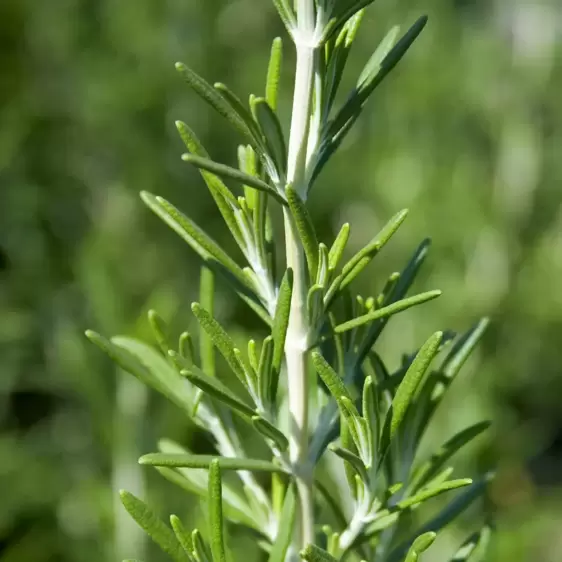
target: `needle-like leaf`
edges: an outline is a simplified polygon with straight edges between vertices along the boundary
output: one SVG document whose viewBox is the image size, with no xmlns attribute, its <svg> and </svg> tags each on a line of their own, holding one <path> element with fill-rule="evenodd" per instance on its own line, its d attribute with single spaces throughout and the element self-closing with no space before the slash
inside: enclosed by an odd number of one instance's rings
<svg viewBox="0 0 562 562">
<path fill-rule="evenodd" d="M 222 500 L 222 489 L 221 468 L 219 460 L 215 459 L 210 462 L 209 469 L 209 486 L 208 491 L 209 493 L 211 550 L 214 562 L 226 562 Z"/>
<path fill-rule="evenodd" d="M 176 562 L 190 562 L 190 559 L 181 546 L 172 530 L 160 519 L 156 515 L 144 502 L 129 492 L 121 490 L 120 494 L 122 503 L 131 516 L 137 523 L 152 539 L 156 544 Z"/>
<path fill-rule="evenodd" d="M 443 337 L 443 332 L 435 332 L 422 347 L 406 373 L 395 395 L 390 409 L 386 416 L 381 441 L 380 459 L 382 460 L 389 446 L 397 432 L 406 414 L 406 412 L 428 368 L 438 351 Z"/>
<path fill-rule="evenodd" d="M 275 111 L 277 108 L 277 104 L 281 71 L 283 55 L 283 45 L 281 37 L 276 37 L 272 44 L 267 74 L 266 85 L 266 95 L 265 95 L 268 105 Z"/>
<path fill-rule="evenodd" d="M 217 461 L 222 470 L 232 470 L 236 471 L 241 470 L 263 472 L 286 472 L 281 466 L 268 461 L 247 458 L 219 457 L 207 455 L 173 454 L 159 453 L 151 453 L 140 457 L 139 464 L 162 467 L 181 467 L 199 469 L 208 469 L 213 461 Z"/>
</svg>

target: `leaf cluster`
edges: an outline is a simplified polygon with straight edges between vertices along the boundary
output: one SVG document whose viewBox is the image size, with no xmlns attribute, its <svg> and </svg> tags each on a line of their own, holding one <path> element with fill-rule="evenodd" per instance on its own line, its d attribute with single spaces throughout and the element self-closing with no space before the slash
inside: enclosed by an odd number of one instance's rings
<svg viewBox="0 0 562 562">
<path fill-rule="evenodd" d="M 296 286 L 291 266 L 277 272 L 276 240 L 271 213 L 275 205 L 289 217 L 298 235 L 306 263 L 307 346 L 320 389 L 319 408 L 308 441 L 308 462 L 315 476 L 315 509 L 326 505 L 330 514 L 319 526 L 315 541 L 299 554 L 308 562 L 340 560 L 346 558 L 415 562 L 445 526 L 483 493 L 488 477 L 476 480 L 452 478 L 451 457 L 481 434 L 489 425 L 481 422 L 458 433 L 427 459 L 418 459 L 418 446 L 444 395 L 486 329 L 487 320 L 480 321 L 461 337 L 446 331 L 436 332 L 417 350 L 404 356 L 400 369 L 391 373 L 378 351 L 377 342 L 392 316 L 437 298 L 440 290 L 409 294 L 428 253 L 429 241 L 422 242 L 400 272 L 390 274 L 377 295 L 363 297 L 352 292 L 352 282 L 366 269 L 403 224 L 408 210 L 399 211 L 360 251 L 345 259 L 351 227 L 345 223 L 331 244 L 320 241 L 307 204 L 308 192 L 359 116 L 368 100 L 404 55 L 427 23 L 423 16 L 402 37 L 394 27 L 379 44 L 341 107 L 335 103 L 347 59 L 369 0 L 317 0 L 315 34 L 310 38 L 319 60 L 306 168 L 306 191 L 298 190 L 288 181 L 287 143 L 276 108 L 282 60 L 282 40 L 273 41 L 263 94 L 250 96 L 247 105 L 223 83 L 211 84 L 182 62 L 175 66 L 193 92 L 220 114 L 242 136 L 236 168 L 215 161 L 186 123 L 175 124 L 188 151 L 182 159 L 198 169 L 246 263 L 241 266 L 201 227 L 167 200 L 145 192 L 141 197 L 148 207 L 183 238 L 202 260 L 201 295 L 191 308 L 199 329 L 197 336 L 185 331 L 173 343 L 164 320 L 154 310 L 148 314 L 157 348 L 127 337 L 105 338 L 91 331 L 86 335 L 124 369 L 165 396 L 215 439 L 216 455 L 197 455 L 174 443 L 162 440 L 159 451 L 142 456 L 139 463 L 155 467 L 165 478 L 208 501 L 210 517 L 207 542 L 198 530 L 188 534 L 177 517 L 171 517 L 171 528 L 157 518 L 143 502 L 124 491 L 122 501 L 135 520 L 174 561 L 223 562 L 227 559 L 225 520 L 253 534 L 271 562 L 282 562 L 290 557 L 296 519 L 295 468 L 288 454 L 290 434 L 285 404 L 284 352 Z M 214 279 L 224 281 L 263 321 L 263 339 L 250 341 L 240 350 L 214 312 Z M 410 516 L 432 498 L 461 489 L 440 513 L 416 530 L 408 526 Z M 488 528 L 471 538 L 451 560 L 474 560 L 489 538 Z M 275 0 L 276 7 L 292 38 L 298 43 L 298 17 L 290 1 Z M 332 455 L 340 458 L 347 477 L 346 483 L 323 478 L 317 468 Z M 248 458 L 239 426 L 244 423 L 263 444 L 264 458 Z M 222 357 L 229 372 L 218 372 L 216 354 Z M 352 497 L 353 512 L 346 514 L 344 495 Z M 224 471 L 232 471 L 236 486 L 222 479 Z"/>
</svg>

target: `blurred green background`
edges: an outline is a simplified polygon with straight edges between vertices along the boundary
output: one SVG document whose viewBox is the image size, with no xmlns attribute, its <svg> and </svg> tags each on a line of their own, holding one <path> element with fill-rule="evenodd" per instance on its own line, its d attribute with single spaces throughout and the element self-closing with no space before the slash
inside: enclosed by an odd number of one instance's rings
<svg viewBox="0 0 562 562">
<path fill-rule="evenodd" d="M 179 159 L 183 148 L 174 128 L 175 118 L 191 124 L 215 159 L 233 163 L 238 138 L 190 92 L 175 73 L 173 62 L 184 60 L 211 81 L 222 80 L 243 96 L 262 91 L 269 42 L 283 31 L 269 2 L 256 0 L 0 0 L 0 562 L 96 562 L 138 557 L 153 562 L 164 560 L 134 527 L 117 500 L 116 490 L 123 487 L 150 499 L 164 515 L 172 511 L 189 519 L 200 513 L 197 502 L 135 463 L 139 454 L 153 450 L 160 435 L 206 446 L 176 409 L 120 372 L 82 337 L 85 328 L 147 337 L 146 311 L 155 307 L 178 331 L 193 325 L 188 306 L 197 296 L 198 261 L 189 248 L 142 206 L 137 193 L 145 189 L 165 196 L 214 233 L 224 246 L 235 251 L 199 176 Z M 352 222 L 352 248 L 368 240 L 393 213 L 406 206 L 412 211 L 404 227 L 359 283 L 362 293 L 373 294 L 425 235 L 434 239 L 432 255 L 416 288 L 445 290 L 441 299 L 392 320 L 379 351 L 394 366 L 436 328 L 466 329 L 482 314 L 493 317 L 492 328 L 450 395 L 431 436 L 435 443 L 482 416 L 494 420 L 494 430 L 473 449 L 474 457 L 459 461 L 465 475 L 497 465 L 498 475 L 484 507 L 497 517 L 498 536 L 491 560 L 560 562 L 562 549 L 562 287 L 562 5 L 557 0 L 377 0 L 366 16 L 346 79 L 349 88 L 383 33 L 396 23 L 407 25 L 425 11 L 431 22 L 409 55 L 380 90 L 311 195 L 310 204 L 322 236 L 329 242 L 343 220 Z M 221 286 L 217 308 L 222 320 L 237 329 L 256 331 L 260 325 Z M 290 106 L 293 52 L 287 41 L 281 112 L 287 117 Z M 437 544 L 435 561 L 452 550 L 469 527 L 457 526 Z"/>
</svg>

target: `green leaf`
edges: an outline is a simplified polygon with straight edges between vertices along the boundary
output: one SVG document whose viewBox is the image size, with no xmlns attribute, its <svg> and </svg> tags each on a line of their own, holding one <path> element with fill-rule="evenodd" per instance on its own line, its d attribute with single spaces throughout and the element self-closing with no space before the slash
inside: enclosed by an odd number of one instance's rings
<svg viewBox="0 0 562 562">
<path fill-rule="evenodd" d="M 383 318 L 387 318 L 395 314 L 417 305 L 433 300 L 441 295 L 441 291 L 437 290 L 433 290 L 412 297 L 406 298 L 358 317 L 343 323 L 335 327 L 335 333 L 343 333 L 357 328 L 364 325 Z"/>
<path fill-rule="evenodd" d="M 369 79 L 363 82 L 360 87 L 353 90 L 345 103 L 336 116 L 330 124 L 326 133 L 327 138 L 332 138 L 342 131 L 346 133 L 349 129 L 348 124 L 354 122 L 357 118 L 369 97 L 394 68 L 405 54 L 419 35 L 427 23 L 427 17 L 422 15 L 412 26 L 408 31 L 396 44 L 382 61 L 378 68 L 378 72 L 374 72 L 369 75 Z"/>
<path fill-rule="evenodd" d="M 313 365 L 316 371 L 336 401 L 343 415 L 348 419 L 351 416 L 348 407 L 351 408 L 351 415 L 354 417 L 359 417 L 359 413 L 353 404 L 353 400 L 341 377 L 337 374 L 318 351 L 313 351 L 312 356 Z M 351 406 L 344 404 L 341 398 L 347 398 Z"/>
<path fill-rule="evenodd" d="M 211 319 L 214 313 L 215 289 L 215 280 L 213 271 L 203 266 L 200 273 L 199 293 L 202 306 Z M 200 362 L 202 370 L 209 376 L 215 376 L 216 374 L 214 343 L 213 338 L 204 328 L 200 333 L 199 337 L 200 341 Z"/>
<path fill-rule="evenodd" d="M 478 532 L 474 533 L 458 550 L 450 561 L 451 562 L 482 562 L 485 558 L 486 553 L 491 537 L 491 527 L 486 526 Z"/>
<path fill-rule="evenodd" d="M 484 318 L 479 321 L 457 342 L 453 346 L 440 368 L 440 371 L 444 373 L 446 377 L 450 379 L 455 377 L 458 373 L 483 336 L 490 323 L 489 318 Z"/>
<path fill-rule="evenodd" d="M 151 309 L 148 313 L 148 317 L 151 328 L 156 341 L 163 353 L 167 356 L 170 347 L 168 343 L 166 334 L 167 330 L 167 326 L 165 322 L 157 312 Z"/>
<path fill-rule="evenodd" d="M 272 387 L 272 366 L 274 350 L 273 336 L 268 336 L 264 341 L 262 347 L 258 365 L 257 366 L 257 372 L 259 395 L 262 402 L 265 408 L 269 408 L 271 405 Z"/>
<path fill-rule="evenodd" d="M 191 536 L 185 528 L 183 524 L 179 518 L 175 515 L 170 515 L 170 522 L 177 540 L 182 547 L 191 562 L 194 560 L 192 556 L 193 544 Z"/>
<path fill-rule="evenodd" d="M 380 70 L 381 64 L 395 44 L 400 30 L 399 26 L 394 26 L 383 39 L 372 55 L 361 73 L 357 82 L 357 87 L 360 88 L 373 79 Z"/>
<path fill-rule="evenodd" d="M 241 116 L 233 110 L 232 106 L 207 82 L 186 65 L 178 62 L 176 65 L 176 69 L 182 76 L 193 90 L 205 101 L 222 116 L 228 120 L 234 127 L 246 137 L 253 141 L 253 137 L 251 132 Z"/>
<path fill-rule="evenodd" d="M 373 452 L 377 451 L 380 431 L 379 405 L 378 403 L 377 388 L 370 375 L 365 379 L 362 396 L 362 413 L 369 430 L 370 446 Z M 373 466 L 377 463 L 373 461 Z"/>
<path fill-rule="evenodd" d="M 236 198 L 218 176 L 200 168 L 200 173 L 208 188 L 228 228 L 239 247 L 245 249 L 245 243 L 235 216 L 235 209 L 238 209 L 238 202 Z M 195 133 L 183 122 L 177 121 L 176 126 L 183 141 L 190 152 L 195 155 L 200 157 L 209 158 L 209 155 L 195 135 Z"/>
<path fill-rule="evenodd" d="M 242 120 L 247 126 L 256 147 L 261 152 L 263 145 L 259 128 L 251 113 L 248 108 L 244 105 L 239 97 L 223 83 L 217 82 L 213 86 L 227 102 L 235 113 L 239 115 Z"/>
<path fill-rule="evenodd" d="M 293 219 L 304 249 L 310 275 L 310 279 L 315 279 L 318 266 L 319 255 L 318 242 L 312 221 L 305 204 L 296 191 L 289 185 L 285 191 L 288 203 Z"/>
<path fill-rule="evenodd" d="M 344 70 L 351 48 L 360 26 L 363 16 L 363 11 L 346 21 L 337 38 L 329 55 L 325 81 L 325 91 L 326 103 L 325 118 L 333 107 L 334 100 L 340 85 Z M 333 28 L 328 33 L 334 33 Z"/>
<path fill-rule="evenodd" d="M 327 448 L 351 466 L 364 483 L 368 484 L 369 480 L 367 473 L 366 467 L 361 458 L 349 450 L 338 446 L 334 444 L 330 444 Z"/>
<path fill-rule="evenodd" d="M 326 245 L 320 242 L 318 250 L 319 256 L 319 264 L 316 279 L 316 283 L 324 288 L 328 284 L 329 268 L 329 251 Z"/>
<path fill-rule="evenodd" d="M 190 416 L 195 397 L 193 390 L 183 381 L 176 371 L 156 350 L 139 341 L 130 338 L 120 337 L 113 338 L 109 341 L 93 331 L 87 331 L 86 336 L 124 370 L 133 375 L 142 382 L 158 391 L 174 403 Z"/>
<path fill-rule="evenodd" d="M 266 85 L 266 100 L 270 107 L 275 111 L 277 108 L 278 95 L 283 55 L 283 45 L 281 37 L 276 37 L 272 44 L 267 74 Z"/>
<path fill-rule="evenodd" d="M 192 540 L 194 547 L 194 555 L 197 561 L 198 562 L 212 562 L 212 556 L 204 542 L 202 538 L 201 534 L 197 528 L 192 531 Z"/>
<path fill-rule="evenodd" d="M 398 503 L 397 505 L 399 509 L 403 510 L 432 498 L 445 492 L 459 488 L 468 486 L 473 483 L 471 479 L 458 479 L 439 484 L 439 485 L 425 489 L 414 495 Z"/>
<path fill-rule="evenodd" d="M 263 135 L 265 139 L 268 153 L 276 165 L 277 170 L 281 178 L 271 178 L 275 181 L 282 180 L 286 172 L 287 166 L 287 153 L 286 144 L 281 125 L 275 113 L 268 103 L 265 98 L 253 98 L 251 102 L 252 111 Z"/>
<path fill-rule="evenodd" d="M 418 562 L 420 554 L 427 550 L 431 546 L 435 540 L 437 534 L 433 532 L 428 532 L 416 538 L 411 547 L 408 553 L 404 562 Z"/>
<path fill-rule="evenodd" d="M 454 520 L 462 513 L 477 499 L 482 495 L 493 475 L 489 474 L 481 479 L 476 481 L 462 492 L 426 524 L 421 527 L 415 534 L 418 535 L 428 532 L 438 532 Z M 409 540 L 395 548 L 389 555 L 388 562 L 397 562 L 403 559 L 404 555 L 410 547 L 413 541 Z M 364 538 L 367 540 L 372 536 L 372 533 L 367 533 Z"/>
<path fill-rule="evenodd" d="M 437 473 L 454 454 L 477 437 L 483 432 L 490 427 L 490 422 L 484 421 L 473 425 L 457 433 L 450 439 L 424 463 L 419 468 L 414 474 L 413 480 L 411 484 L 411 489 L 415 490 L 422 486 L 437 474 Z"/>
<path fill-rule="evenodd" d="M 273 324 L 272 334 L 274 342 L 274 346 L 272 364 L 272 375 L 270 400 L 274 405 L 277 393 L 279 376 L 283 359 L 286 336 L 289 322 L 293 285 L 293 272 L 290 267 L 284 274 L 279 290 Z"/>
<path fill-rule="evenodd" d="M 207 158 L 203 158 L 195 155 L 187 153 L 181 156 L 184 161 L 190 163 L 196 167 L 207 171 L 222 177 L 225 177 L 266 193 L 274 198 L 283 205 L 287 205 L 282 196 L 271 186 L 257 177 L 249 175 L 239 170 L 226 165 L 215 162 Z"/>
<path fill-rule="evenodd" d="M 221 469 L 218 459 L 213 459 L 209 466 L 209 489 L 211 549 L 214 562 L 226 562 L 226 556 L 224 540 L 224 528 L 222 505 L 222 490 Z"/>
<path fill-rule="evenodd" d="M 169 481 L 191 494 L 195 494 L 204 499 L 208 499 L 208 472 L 200 469 L 159 467 L 155 467 L 158 472 Z M 223 509 L 227 518 L 235 523 L 242 524 L 261 533 L 262 523 L 251 510 L 245 497 L 227 484 L 223 482 Z M 191 454 L 188 450 L 169 440 L 160 440 L 159 445 L 160 453 L 173 454 Z"/>
<path fill-rule="evenodd" d="M 356 450 L 355 444 L 350 427 L 350 425 L 347 421 L 344 415 L 340 413 L 339 419 L 340 429 L 340 441 L 343 448 L 352 451 Z M 346 462 L 344 465 L 344 469 L 349 488 L 354 499 L 357 499 L 357 483 L 356 478 L 357 472 L 350 463 Z M 331 446 L 329 444 L 327 448 Z"/>
<path fill-rule="evenodd" d="M 244 371 L 236 355 L 234 345 L 230 337 L 221 325 L 213 318 L 211 314 L 198 303 L 192 303 L 191 309 L 201 327 L 208 336 L 214 345 L 224 358 L 233 372 L 244 386 L 247 386 L 247 383 Z"/>
<path fill-rule="evenodd" d="M 362 271 L 387 243 L 396 232 L 404 221 L 409 211 L 405 209 L 396 214 L 369 243 L 352 257 L 345 265 L 342 270 L 343 280 L 341 286 L 342 288 L 346 286 Z"/>
<path fill-rule="evenodd" d="M 361 94 L 362 100 L 366 100 L 372 92 L 392 70 L 400 61 L 423 30 L 427 23 L 427 16 L 422 16 L 417 20 L 381 61 L 377 68 L 372 68 L 366 80 L 361 83 Z M 386 47 L 386 44 L 381 50 L 381 55 Z"/>
<path fill-rule="evenodd" d="M 280 452 L 285 452 L 289 446 L 289 442 L 286 436 L 277 428 L 265 419 L 260 416 L 253 416 L 252 421 L 254 426 L 259 433 L 266 438 L 272 441 Z"/>
<path fill-rule="evenodd" d="M 179 336 L 178 348 L 178 352 L 181 357 L 185 360 L 188 366 L 190 366 L 194 363 L 195 351 L 192 336 L 188 332 L 184 332 Z"/>
<path fill-rule="evenodd" d="M 335 558 L 323 549 L 315 545 L 310 544 L 300 553 L 301 557 L 308 562 L 337 562 L 337 559 Z"/>
<path fill-rule="evenodd" d="M 297 21 L 290 0 L 272 0 L 278 12 L 280 17 L 289 33 L 292 34 L 297 28 Z"/>
<path fill-rule="evenodd" d="M 271 462 L 256 459 L 227 457 L 218 457 L 210 455 L 176 454 L 156 453 L 151 453 L 140 457 L 139 464 L 161 467 L 181 467 L 197 469 L 208 469 L 214 460 L 218 461 L 222 470 L 242 470 L 262 472 L 278 472 L 282 473 L 286 472 L 282 467 Z"/>
<path fill-rule="evenodd" d="M 380 459 L 382 460 L 389 446 L 396 434 L 406 414 L 406 412 L 428 368 L 438 351 L 443 337 L 443 332 L 437 332 L 430 337 L 422 347 L 406 373 L 396 392 L 390 409 L 386 416 L 384 426 L 383 434 L 381 440 L 381 448 Z"/>
<path fill-rule="evenodd" d="M 215 260 L 231 274 L 237 280 L 247 286 L 246 280 L 241 268 L 232 260 L 224 250 L 190 219 L 170 203 L 164 199 L 153 195 L 147 192 L 142 192 L 141 197 L 148 207 L 181 236 L 204 261 L 208 263 Z"/>
<path fill-rule="evenodd" d="M 312 330 L 318 328 L 318 322 L 322 319 L 324 308 L 324 290 L 322 286 L 318 284 L 314 284 L 310 289 L 307 296 L 307 308 L 309 324 Z"/>
<path fill-rule="evenodd" d="M 411 287 L 417 276 L 427 256 L 430 245 L 430 240 L 426 238 L 418 247 L 402 272 L 394 286 L 392 292 L 388 294 L 387 299 L 382 303 L 386 306 L 403 298 Z M 386 317 L 379 320 L 372 324 L 366 336 L 360 346 L 357 356 L 357 366 L 361 365 L 382 332 L 390 317 Z"/>
<path fill-rule="evenodd" d="M 344 223 L 341 228 L 335 240 L 330 249 L 329 254 L 329 269 L 334 270 L 337 268 L 342 257 L 349 238 L 350 232 L 350 227 L 349 223 Z"/>
<path fill-rule="evenodd" d="M 191 383 L 212 397 L 222 402 L 230 408 L 243 416 L 250 418 L 257 414 L 255 409 L 248 405 L 217 378 L 208 376 L 194 366 L 189 370 L 182 370 L 181 374 L 187 378 Z"/>
<path fill-rule="evenodd" d="M 158 546 L 176 562 L 189 562 L 189 558 L 180 545 L 171 529 L 141 500 L 129 492 L 123 490 L 120 492 L 121 500 L 125 508 L 131 516 L 137 523 L 152 539 Z"/>
<path fill-rule="evenodd" d="M 277 534 L 269 556 L 269 562 L 285 562 L 287 553 L 292 541 L 297 508 L 296 507 L 295 494 L 292 484 L 288 489 L 283 504 L 283 508 L 279 520 Z"/>
</svg>

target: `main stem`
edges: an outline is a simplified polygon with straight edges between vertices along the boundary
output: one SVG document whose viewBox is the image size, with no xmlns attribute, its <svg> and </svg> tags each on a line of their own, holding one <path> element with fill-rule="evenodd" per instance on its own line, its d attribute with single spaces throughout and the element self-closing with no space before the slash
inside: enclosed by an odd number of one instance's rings
<svg viewBox="0 0 562 562">
<path fill-rule="evenodd" d="M 286 249 L 286 263 L 293 271 L 293 293 L 285 349 L 288 378 L 288 391 L 290 420 L 290 455 L 297 491 L 299 510 L 299 521 L 293 536 L 293 549 L 297 552 L 314 541 L 313 474 L 308 462 L 308 430 L 309 384 L 307 370 L 307 353 L 309 334 L 307 309 L 308 271 L 304 251 L 293 220 L 289 211 L 284 210 Z M 314 0 L 299 0 L 297 4 L 298 28 L 295 37 L 297 55 L 295 84 L 288 156 L 287 180 L 304 199 L 307 191 L 306 179 L 307 151 L 309 136 L 315 68 L 315 49 L 312 41 L 315 21 Z"/>
</svg>

